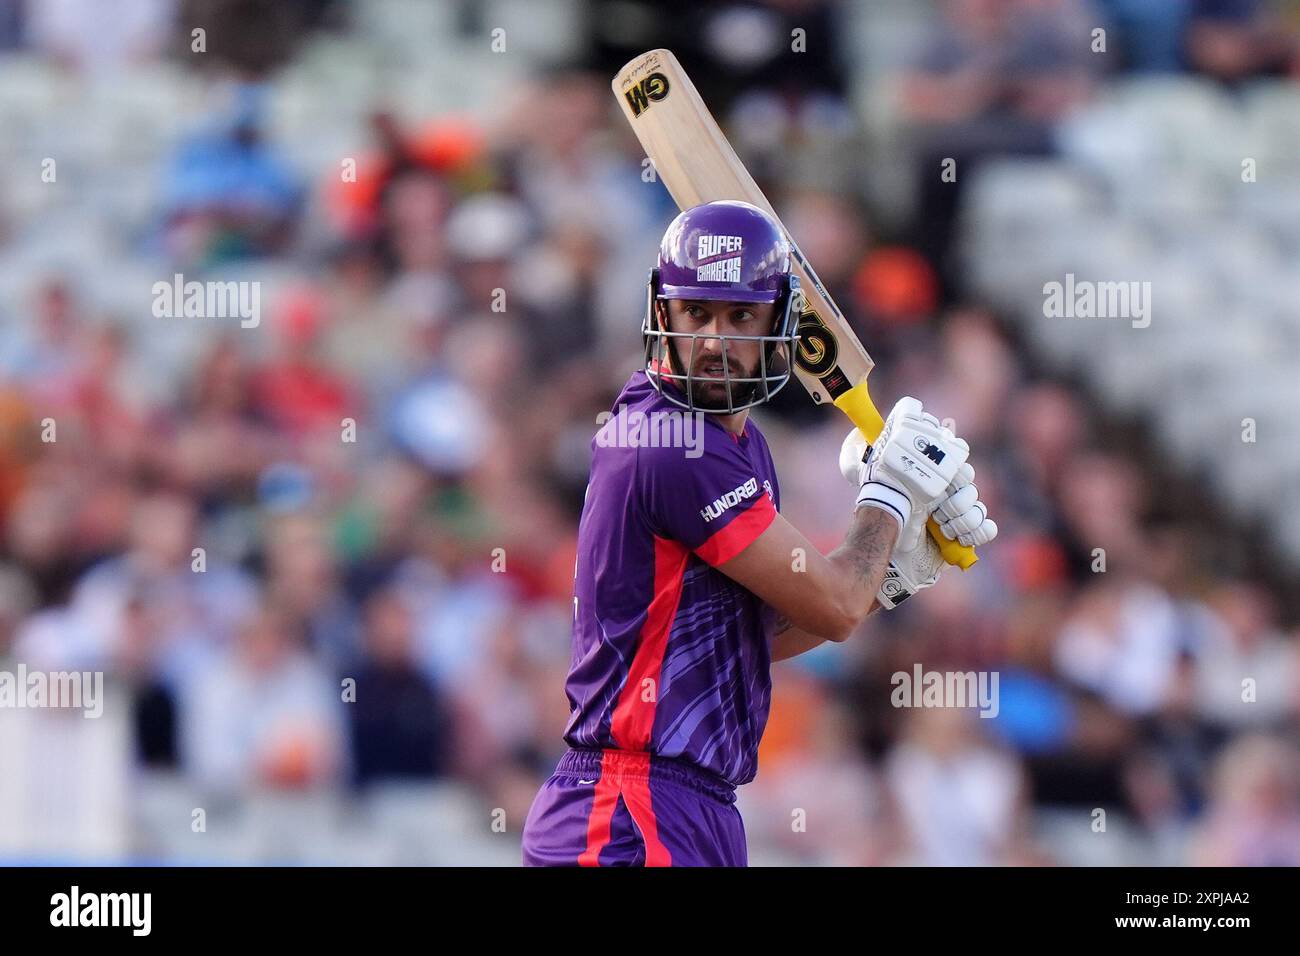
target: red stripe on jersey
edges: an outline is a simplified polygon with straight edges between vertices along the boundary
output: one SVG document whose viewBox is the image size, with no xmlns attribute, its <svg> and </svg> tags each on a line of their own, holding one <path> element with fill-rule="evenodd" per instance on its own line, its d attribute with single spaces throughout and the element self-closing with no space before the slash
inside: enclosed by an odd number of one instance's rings
<svg viewBox="0 0 1300 956">
<path fill-rule="evenodd" d="M 655 561 L 653 595 L 630 668 L 612 715 L 610 731 L 613 740 L 620 750 L 645 751 L 650 743 L 656 707 L 660 694 L 660 674 L 672 624 L 678 609 L 689 552 L 683 544 L 656 535 L 654 539 Z"/>
<path fill-rule="evenodd" d="M 757 497 L 753 504 L 695 549 L 696 554 L 711 565 L 718 566 L 739 554 L 767 529 L 775 519 L 777 511 L 769 497 L 764 494 Z"/>
</svg>

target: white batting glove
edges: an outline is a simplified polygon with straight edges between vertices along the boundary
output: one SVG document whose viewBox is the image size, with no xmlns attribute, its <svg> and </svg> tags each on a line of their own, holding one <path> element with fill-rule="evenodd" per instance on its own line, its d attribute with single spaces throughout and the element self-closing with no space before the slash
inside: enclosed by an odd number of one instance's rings
<svg viewBox="0 0 1300 956">
<path fill-rule="evenodd" d="M 905 397 L 894 406 L 877 441 L 870 447 L 859 473 L 861 482 L 857 505 L 875 507 L 892 515 L 899 523 L 901 536 L 913 512 L 923 512 L 928 516 L 969 455 L 969 446 L 929 413 L 925 413 L 918 399 Z M 842 447 L 842 464 L 846 453 Z"/>
<path fill-rule="evenodd" d="M 935 584 L 946 566 L 936 541 L 928 534 L 925 519 L 917 516 L 911 520 L 895 546 L 887 573 L 877 594 L 877 600 L 884 609 L 892 609 L 914 594 Z M 962 467 L 932 512 L 945 536 L 970 546 L 982 546 L 992 541 L 999 532 L 996 523 L 987 516 L 987 508 L 978 498 L 977 489 L 973 482 L 974 468 L 967 461 Z"/>
<path fill-rule="evenodd" d="M 946 538 L 955 538 L 965 545 L 980 546 L 992 541 L 997 535 L 997 524 L 987 517 L 987 508 L 979 499 L 974 482 L 974 467 L 964 461 L 941 497 L 927 508 L 913 508 L 894 547 L 886 576 L 877 595 L 878 602 L 884 609 L 892 609 L 914 594 L 935 584 L 946 565 L 936 542 L 926 531 L 926 519 L 933 514 Z M 839 469 L 854 486 L 863 486 L 862 478 L 868 446 L 864 437 L 855 427 L 842 443 Z"/>
<path fill-rule="evenodd" d="M 865 488 L 865 469 L 866 461 L 872 449 L 859 429 L 854 427 L 850 431 L 842 443 L 839 462 L 841 473 L 853 486 L 861 491 Z M 925 511 L 910 505 L 907 518 L 899 535 L 900 541 L 909 522 L 919 519 L 924 523 Z M 888 489 L 878 489 L 878 494 L 890 501 Z M 870 501 L 864 502 L 859 499 L 859 507 L 863 504 L 872 505 Z"/>
<path fill-rule="evenodd" d="M 946 564 L 936 542 L 926 531 L 925 521 L 916 521 L 911 524 L 906 535 L 896 543 L 887 571 L 876 596 L 878 603 L 886 610 L 892 609 L 918 592 L 934 585 L 938 580 Z"/>
</svg>

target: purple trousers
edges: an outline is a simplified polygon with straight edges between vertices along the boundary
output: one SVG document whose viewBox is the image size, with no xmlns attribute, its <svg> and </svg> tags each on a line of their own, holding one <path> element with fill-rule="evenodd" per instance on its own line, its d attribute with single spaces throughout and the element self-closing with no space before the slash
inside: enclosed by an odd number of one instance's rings
<svg viewBox="0 0 1300 956">
<path fill-rule="evenodd" d="M 523 830 L 523 861 L 525 866 L 746 866 L 747 860 L 745 833 L 732 787 L 723 780 L 688 763 L 631 751 L 568 750 L 533 802 Z"/>
</svg>

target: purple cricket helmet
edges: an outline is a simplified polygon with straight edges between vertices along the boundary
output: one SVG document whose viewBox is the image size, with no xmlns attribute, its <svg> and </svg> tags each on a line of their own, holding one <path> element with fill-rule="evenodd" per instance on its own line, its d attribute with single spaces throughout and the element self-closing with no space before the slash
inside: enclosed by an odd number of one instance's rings
<svg viewBox="0 0 1300 956">
<path fill-rule="evenodd" d="M 797 341 L 797 315 L 793 307 L 799 280 L 791 272 L 790 245 L 777 221 L 756 206 L 740 201 L 723 200 L 698 205 L 677 215 L 661 240 L 657 267 L 650 272 L 643 334 L 647 374 L 666 398 L 687 410 L 729 414 L 766 402 L 790 381 L 790 358 Z M 777 305 L 771 328 L 759 334 L 721 334 L 715 329 L 703 331 L 669 331 L 665 301 L 670 299 Z M 729 350 L 736 342 L 758 341 L 760 365 L 753 375 L 732 376 Z M 719 343 L 721 378 L 694 375 L 699 343 Z M 720 388 L 726 392 L 725 402 L 702 403 L 696 396 L 703 388 Z M 676 388 L 664 389 L 665 380 Z"/>
</svg>

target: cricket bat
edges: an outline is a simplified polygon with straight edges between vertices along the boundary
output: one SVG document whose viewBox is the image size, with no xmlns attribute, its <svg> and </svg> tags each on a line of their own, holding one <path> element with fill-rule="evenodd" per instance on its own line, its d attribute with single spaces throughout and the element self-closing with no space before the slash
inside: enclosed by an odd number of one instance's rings
<svg viewBox="0 0 1300 956">
<path fill-rule="evenodd" d="M 659 48 L 640 55 L 624 66 L 612 82 L 613 91 L 657 174 L 681 210 L 717 200 L 742 200 L 762 209 L 780 224 L 780 219 L 731 146 L 673 53 Z M 870 443 L 877 439 L 885 422 L 869 395 L 867 380 L 874 363 L 784 225 L 780 225 L 790 243 L 794 271 L 800 281 L 798 343 L 793 360 L 795 374 L 817 404 L 832 403 L 851 419 Z M 977 561 L 974 549 L 945 538 L 932 517 L 927 526 L 946 561 L 965 569 Z"/>
</svg>

